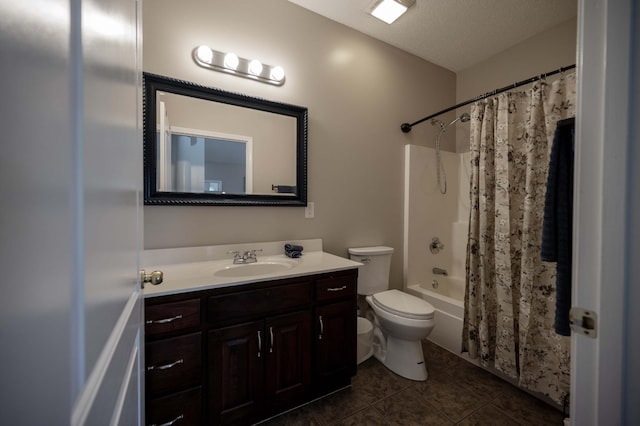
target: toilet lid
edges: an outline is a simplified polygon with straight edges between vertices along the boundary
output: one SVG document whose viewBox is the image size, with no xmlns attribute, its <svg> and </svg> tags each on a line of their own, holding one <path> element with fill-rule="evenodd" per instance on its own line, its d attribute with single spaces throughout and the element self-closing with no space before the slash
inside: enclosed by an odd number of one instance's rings
<svg viewBox="0 0 640 426">
<path fill-rule="evenodd" d="M 434 307 L 423 299 L 402 292 L 394 289 L 395 290 L 389 290 L 374 294 L 372 298 L 373 302 L 380 308 L 392 313 L 406 318 L 417 319 L 431 319 L 434 315 Z"/>
</svg>

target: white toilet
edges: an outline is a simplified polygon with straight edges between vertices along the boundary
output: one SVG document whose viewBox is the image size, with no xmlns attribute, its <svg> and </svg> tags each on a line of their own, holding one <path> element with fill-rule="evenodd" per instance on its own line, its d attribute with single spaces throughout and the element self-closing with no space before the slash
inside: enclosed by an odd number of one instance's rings
<svg viewBox="0 0 640 426">
<path fill-rule="evenodd" d="M 389 290 L 389 274 L 393 248 L 382 246 L 372 247 L 352 248 L 348 249 L 351 259 L 365 264 L 359 268 L 358 279 L 358 294 L 366 296 L 366 300 L 373 310 L 373 355 L 389 369 L 399 375 L 412 380 L 423 381 L 428 378 L 422 349 L 421 340 L 430 334 L 434 326 L 434 308 L 426 301 L 398 290 Z"/>
</svg>

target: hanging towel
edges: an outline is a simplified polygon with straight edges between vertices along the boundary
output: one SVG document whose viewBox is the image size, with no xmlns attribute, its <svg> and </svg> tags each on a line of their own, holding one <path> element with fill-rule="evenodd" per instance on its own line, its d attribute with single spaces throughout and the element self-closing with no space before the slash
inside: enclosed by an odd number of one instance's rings
<svg viewBox="0 0 640 426">
<path fill-rule="evenodd" d="M 290 193 L 295 194 L 296 192 L 296 186 L 286 185 L 272 185 L 272 190 L 273 190 L 278 193 Z"/>
<path fill-rule="evenodd" d="M 292 244 L 285 244 L 284 248 L 286 256 L 287 256 L 291 258 L 298 258 L 302 255 L 303 247 L 304 246 Z"/>
<path fill-rule="evenodd" d="M 574 141 L 575 118 L 558 121 L 551 150 L 545 200 L 541 252 L 542 261 L 557 262 L 556 285 L 556 307 L 554 329 L 557 334 L 570 336 L 569 313 L 571 306 L 571 280 L 573 197 Z"/>
</svg>

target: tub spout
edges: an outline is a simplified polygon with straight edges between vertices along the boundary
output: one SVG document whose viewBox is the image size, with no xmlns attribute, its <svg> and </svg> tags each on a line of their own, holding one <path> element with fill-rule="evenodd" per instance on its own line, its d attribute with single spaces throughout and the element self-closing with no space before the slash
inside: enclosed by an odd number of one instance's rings
<svg viewBox="0 0 640 426">
<path fill-rule="evenodd" d="M 448 274 L 447 270 L 442 268 L 435 267 L 432 269 L 432 273 L 435 275 L 440 275 L 447 276 Z"/>
</svg>

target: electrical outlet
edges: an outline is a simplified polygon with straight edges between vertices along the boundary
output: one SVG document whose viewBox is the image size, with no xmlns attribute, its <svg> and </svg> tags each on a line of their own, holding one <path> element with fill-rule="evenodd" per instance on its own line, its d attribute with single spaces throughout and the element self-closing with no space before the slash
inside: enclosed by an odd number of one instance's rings
<svg viewBox="0 0 640 426">
<path fill-rule="evenodd" d="M 314 202 L 308 202 L 306 207 L 305 210 L 305 218 L 309 219 L 314 218 L 315 214 L 314 213 Z"/>
</svg>

